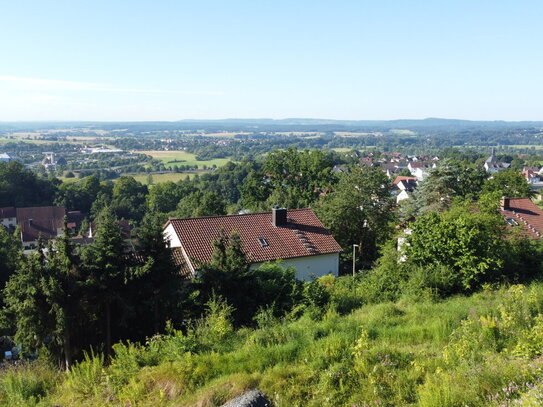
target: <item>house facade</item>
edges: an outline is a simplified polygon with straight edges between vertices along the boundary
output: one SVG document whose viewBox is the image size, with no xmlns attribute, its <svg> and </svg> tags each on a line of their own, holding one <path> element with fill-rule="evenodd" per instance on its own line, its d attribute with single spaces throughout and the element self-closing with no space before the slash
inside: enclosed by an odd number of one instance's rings
<svg viewBox="0 0 543 407">
<path fill-rule="evenodd" d="M 301 280 L 307 280 L 329 274 L 338 275 L 339 267 L 339 254 L 342 249 L 311 209 L 288 210 L 284 209 L 273 209 L 271 212 L 185 219 L 171 219 L 164 225 L 164 235 L 185 269 L 183 273 L 190 277 L 196 275 L 198 264 L 211 261 L 213 250 L 213 242 L 223 232 L 229 235 L 235 232 L 240 236 L 242 247 L 247 258 L 251 264 L 251 268 L 256 268 L 266 262 L 281 260 L 284 267 L 295 267 L 296 277 Z"/>
<path fill-rule="evenodd" d="M 3 207 L 5 208 L 0 208 L 0 225 L 1 225 L 6 228 L 6 229 L 11 230 L 15 229 L 17 223 L 16 216 L 16 208 L 14 207 Z"/>
<path fill-rule="evenodd" d="M 509 169 L 510 165 L 511 164 L 501 162 L 498 160 L 495 154 L 495 150 L 493 148 L 492 151 L 491 156 L 490 156 L 486 159 L 484 164 L 484 168 L 488 173 L 492 174 L 501 170 Z"/>
</svg>

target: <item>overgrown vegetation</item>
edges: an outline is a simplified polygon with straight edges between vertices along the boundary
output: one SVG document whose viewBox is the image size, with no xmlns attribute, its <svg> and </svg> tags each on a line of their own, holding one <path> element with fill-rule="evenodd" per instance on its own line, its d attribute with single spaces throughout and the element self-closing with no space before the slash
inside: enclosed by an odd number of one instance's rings
<svg viewBox="0 0 543 407">
<path fill-rule="evenodd" d="M 404 295 L 399 301 L 364 306 L 353 311 L 343 303 L 345 291 L 363 302 L 361 284 L 348 277 L 337 279 L 326 277 L 317 282 L 330 297 L 323 311 L 319 313 L 309 303 L 279 319 L 265 309 L 258 314 L 256 328 L 234 330 L 231 317 L 232 308 L 223 301 L 215 300 L 208 303 L 208 314 L 185 331 L 170 329 L 167 334 L 154 336 L 143 345 L 127 342 L 114 345 L 115 355 L 108 366 L 104 367 L 102 356 L 90 354 L 66 373 L 59 373 L 43 364 L 15 367 L 2 372 L 0 380 L 0 402 L 20 406 L 84 405 L 91 406 L 113 405 L 150 406 L 217 406 L 249 388 L 259 387 L 271 397 L 278 407 L 287 406 L 465 406 L 537 406 L 543 396 L 541 352 L 543 348 L 543 285 L 537 282 L 529 286 L 515 285 L 495 291 L 489 288 L 469 297 L 456 297 L 440 302 L 420 301 Z"/>
</svg>

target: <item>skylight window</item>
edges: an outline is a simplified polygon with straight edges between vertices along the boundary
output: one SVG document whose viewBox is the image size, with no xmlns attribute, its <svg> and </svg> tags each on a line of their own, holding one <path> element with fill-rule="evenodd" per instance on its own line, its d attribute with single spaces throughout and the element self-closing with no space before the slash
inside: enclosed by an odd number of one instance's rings
<svg viewBox="0 0 543 407">
<path fill-rule="evenodd" d="M 519 225 L 517 221 L 511 218 L 506 218 L 506 222 L 508 223 L 512 226 L 517 226 Z"/>
<path fill-rule="evenodd" d="M 258 239 L 258 240 L 260 244 L 263 248 L 269 247 L 269 245 L 265 238 L 261 238 L 263 237 L 259 238 Z"/>
</svg>

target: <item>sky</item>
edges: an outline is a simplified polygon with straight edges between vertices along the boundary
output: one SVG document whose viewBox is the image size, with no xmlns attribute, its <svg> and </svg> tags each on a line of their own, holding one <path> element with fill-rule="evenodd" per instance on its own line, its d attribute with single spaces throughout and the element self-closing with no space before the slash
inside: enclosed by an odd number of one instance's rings
<svg viewBox="0 0 543 407">
<path fill-rule="evenodd" d="M 415 119 L 433 117 L 479 120 L 543 120 L 543 2 L 539 0 L 395 0 L 354 1 L 284 0 L 174 1 L 112 0 L 26 1 L 0 0 L 0 121 L 119 121 L 248 118 L 316 118 L 362 120 Z"/>
</svg>

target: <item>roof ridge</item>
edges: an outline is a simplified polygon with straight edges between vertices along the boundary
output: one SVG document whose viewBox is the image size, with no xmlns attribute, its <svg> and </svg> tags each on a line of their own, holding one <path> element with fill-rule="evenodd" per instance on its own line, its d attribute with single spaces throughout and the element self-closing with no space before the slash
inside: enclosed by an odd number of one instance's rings
<svg viewBox="0 0 543 407">
<path fill-rule="evenodd" d="M 174 220 L 178 221 L 185 220 L 208 219 L 218 218 L 233 217 L 252 216 L 257 215 L 272 214 L 272 211 L 268 211 L 264 212 L 259 212 L 243 214 L 218 215 L 205 216 L 185 218 L 172 217 L 168 218 L 168 221 L 174 221 Z M 309 211 L 313 212 L 313 208 L 300 208 L 296 209 L 287 209 L 287 217 L 289 212 Z"/>
</svg>

